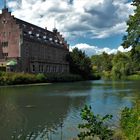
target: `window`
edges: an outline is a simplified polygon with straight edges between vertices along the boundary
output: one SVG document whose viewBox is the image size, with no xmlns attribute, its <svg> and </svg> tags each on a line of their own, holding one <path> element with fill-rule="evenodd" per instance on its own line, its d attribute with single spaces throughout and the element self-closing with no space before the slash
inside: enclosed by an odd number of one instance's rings
<svg viewBox="0 0 140 140">
<path fill-rule="evenodd" d="M 6 37 L 6 33 L 4 31 L 3 33 L 3 37 Z"/>
<path fill-rule="evenodd" d="M 42 72 L 44 72 L 44 68 L 42 64 Z"/>
<path fill-rule="evenodd" d="M 4 47 L 8 47 L 8 42 L 1 42 L 1 46 Z"/>
<path fill-rule="evenodd" d="M 39 37 L 39 34 L 36 34 L 36 37 Z"/>
<path fill-rule="evenodd" d="M 50 38 L 48 39 L 51 41 L 54 39 Z"/>
<path fill-rule="evenodd" d="M 31 35 L 32 33 L 32 31 L 27 32 Z"/>
<path fill-rule="evenodd" d="M 8 53 L 3 53 L 3 56 L 6 57 L 8 56 Z"/>
<path fill-rule="evenodd" d="M 35 72 L 35 65 L 32 65 L 32 71 Z"/>
<path fill-rule="evenodd" d="M 2 23 L 5 24 L 7 23 L 6 19 L 3 19 Z"/>
<path fill-rule="evenodd" d="M 39 73 L 41 71 L 40 64 L 39 66 Z"/>
<path fill-rule="evenodd" d="M 48 64 L 46 67 L 46 72 L 48 72 Z"/>
<path fill-rule="evenodd" d="M 46 36 L 43 36 L 44 39 L 46 39 Z"/>
</svg>

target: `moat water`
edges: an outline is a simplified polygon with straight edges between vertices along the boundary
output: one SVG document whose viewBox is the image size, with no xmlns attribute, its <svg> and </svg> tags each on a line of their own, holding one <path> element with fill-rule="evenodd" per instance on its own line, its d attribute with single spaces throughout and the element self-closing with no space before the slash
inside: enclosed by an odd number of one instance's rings
<svg viewBox="0 0 140 140">
<path fill-rule="evenodd" d="M 92 81 L 69 83 L 60 83 L 36 86 L 7 87 L 1 87 L 0 90 L 0 140 L 5 140 L 20 139 L 32 137 L 33 140 L 47 140 L 47 138 L 50 140 L 70 140 L 77 136 L 78 130 L 78 124 L 82 122 L 80 116 L 80 112 L 81 108 L 83 108 L 85 104 L 91 105 L 94 112 L 101 115 L 110 114 L 114 116 L 110 124 L 116 127 L 118 125 L 119 115 L 121 109 L 126 106 L 131 107 L 136 100 L 140 98 L 140 81 L 107 81 L 100 80 L 96 81 Z"/>
</svg>

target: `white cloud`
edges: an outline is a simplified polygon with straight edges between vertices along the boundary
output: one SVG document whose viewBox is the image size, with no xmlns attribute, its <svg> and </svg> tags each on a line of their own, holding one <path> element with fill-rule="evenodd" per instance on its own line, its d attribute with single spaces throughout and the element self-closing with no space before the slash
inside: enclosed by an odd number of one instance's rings
<svg viewBox="0 0 140 140">
<path fill-rule="evenodd" d="M 129 14 L 133 14 L 133 7 L 126 1 L 128 0 L 22 0 L 22 6 L 17 0 L 13 0 L 8 3 L 8 6 L 13 10 L 12 14 L 19 18 L 27 21 L 42 27 L 46 27 L 46 25 L 50 31 L 54 26 L 54 21 L 56 22 L 56 26 L 58 30 L 62 32 L 66 35 L 73 36 L 81 35 L 83 36 L 87 36 L 91 38 L 103 38 L 108 37 L 115 34 L 121 34 L 125 32 L 126 26 L 125 22 L 128 18 Z"/>
<path fill-rule="evenodd" d="M 118 49 L 118 51 L 123 52 L 127 52 L 131 50 L 132 48 L 132 46 L 128 47 L 130 48 L 125 48 L 124 50 L 123 46 L 119 46 Z"/>
<path fill-rule="evenodd" d="M 77 48 L 83 51 L 89 56 L 95 55 L 96 54 L 100 54 L 104 52 L 108 53 L 109 54 L 116 54 L 118 51 L 123 52 L 127 52 L 131 50 L 133 48 L 131 47 L 130 47 L 126 49 L 125 49 L 121 46 L 120 46 L 116 49 L 111 49 L 107 47 L 101 48 L 100 48 L 97 46 L 93 46 L 88 44 L 82 43 L 78 44 L 75 45 L 70 47 L 71 50 L 75 48 Z"/>
</svg>

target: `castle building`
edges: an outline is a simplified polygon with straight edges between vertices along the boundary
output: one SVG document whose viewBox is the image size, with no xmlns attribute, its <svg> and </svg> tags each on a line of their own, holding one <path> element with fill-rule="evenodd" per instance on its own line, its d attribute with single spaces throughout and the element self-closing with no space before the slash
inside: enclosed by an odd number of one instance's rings
<svg viewBox="0 0 140 140">
<path fill-rule="evenodd" d="M 17 72 L 38 73 L 68 73 L 69 71 L 69 64 L 66 58 L 66 57 L 69 53 L 69 47 L 67 43 L 60 33 L 55 28 L 52 32 L 48 30 L 47 29 L 47 28 L 44 29 L 19 19 L 11 15 L 11 12 L 8 11 L 8 8 L 4 8 L 3 10 L 2 8 L 2 14 L 0 14 L 0 70 L 7 71 Z"/>
</svg>

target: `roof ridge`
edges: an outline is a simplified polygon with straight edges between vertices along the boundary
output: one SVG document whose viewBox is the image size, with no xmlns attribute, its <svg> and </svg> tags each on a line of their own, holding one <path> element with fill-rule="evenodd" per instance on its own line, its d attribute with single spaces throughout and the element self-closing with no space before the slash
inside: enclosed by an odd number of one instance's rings
<svg viewBox="0 0 140 140">
<path fill-rule="evenodd" d="M 40 29 L 44 31 L 46 31 L 52 34 L 54 34 L 54 32 L 52 31 L 47 30 L 49 29 L 44 29 L 44 28 L 36 25 L 28 22 L 15 17 L 14 18 L 15 20 L 21 22 L 22 22 L 31 26 L 33 26 Z M 20 24 L 20 23 L 19 22 L 19 24 Z"/>
</svg>

